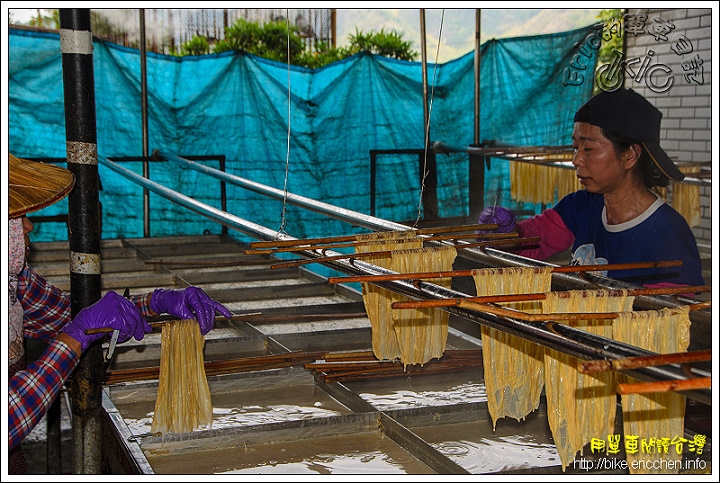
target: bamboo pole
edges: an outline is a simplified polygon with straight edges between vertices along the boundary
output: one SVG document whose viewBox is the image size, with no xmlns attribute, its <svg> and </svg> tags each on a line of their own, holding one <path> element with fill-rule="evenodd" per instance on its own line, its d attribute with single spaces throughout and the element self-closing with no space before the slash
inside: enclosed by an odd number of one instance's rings
<svg viewBox="0 0 720 483">
<path fill-rule="evenodd" d="M 455 277 L 472 276 L 476 270 L 470 269 L 468 270 L 461 270 L 430 272 L 404 273 L 339 277 L 329 277 L 328 283 L 372 282 L 396 280 L 414 280 L 434 278 L 448 278 Z M 552 272 L 557 273 L 567 273 L 610 270 L 623 270 L 677 266 L 682 264 L 682 260 L 675 260 L 671 261 L 626 263 L 595 265 L 585 265 L 553 267 Z"/>
<path fill-rule="evenodd" d="M 204 365 L 207 376 L 269 369 L 299 365 L 300 364 L 317 365 L 321 368 L 335 363 L 367 365 L 376 364 L 380 367 L 360 371 L 348 365 L 348 371 L 343 373 L 341 377 L 348 377 L 350 373 L 362 372 L 366 374 L 375 374 L 381 377 L 383 373 L 389 370 L 397 372 L 397 375 L 407 375 L 401 362 L 379 361 L 371 351 L 334 352 L 314 351 L 307 352 L 301 351 L 216 361 L 205 361 Z M 449 370 L 457 370 L 467 367 L 476 367 L 482 363 L 482 357 L 480 351 L 476 349 L 467 350 L 446 350 L 441 359 L 429 361 L 425 366 L 435 366 L 442 361 Z M 105 380 L 105 384 L 113 384 L 131 381 L 155 379 L 159 378 L 159 366 L 108 371 Z M 416 371 L 423 368 L 414 368 L 408 365 L 408 369 Z M 432 373 L 427 370 L 422 373 Z M 332 361 L 323 363 L 319 361 Z"/>
<path fill-rule="evenodd" d="M 584 320 L 607 319 L 613 319 L 618 317 L 618 312 L 601 312 L 579 313 L 547 313 L 529 314 L 525 312 L 509 308 L 488 304 L 482 304 L 475 302 L 460 301 L 459 307 L 465 309 L 488 313 L 500 316 L 518 319 L 529 322 L 544 322 L 550 320 Z"/>
<path fill-rule="evenodd" d="M 235 315 L 231 318 L 221 317 L 216 317 L 214 321 L 234 321 L 242 319 L 246 317 L 252 316 L 261 315 L 261 312 L 254 312 L 250 313 Z M 85 334 L 89 334 L 110 333 L 114 331 L 114 329 L 110 327 L 101 328 L 89 329 L 85 330 Z M 148 323 L 154 328 L 162 327 L 165 324 L 179 321 L 179 319 L 174 319 L 172 320 L 167 320 L 152 322 Z"/>
<path fill-rule="evenodd" d="M 481 247 L 494 247 L 498 245 L 519 244 L 517 245 L 535 242 L 539 241 L 541 237 L 520 237 L 522 238 L 501 239 L 497 240 L 458 244 L 454 245 L 455 248 L 461 249 Z"/>
<path fill-rule="evenodd" d="M 182 266 L 199 266 L 218 267 L 235 266 L 258 265 L 273 263 L 273 260 L 263 259 L 258 259 L 256 260 L 235 260 L 213 261 L 174 261 L 152 260 L 145 260 L 144 264 L 171 266 L 175 267 Z"/>
<path fill-rule="evenodd" d="M 388 367 L 381 370 L 365 371 L 351 371 L 326 374 L 320 374 L 319 377 L 324 383 L 333 382 L 344 382 L 361 380 L 366 379 L 383 379 L 387 378 L 450 373 L 455 373 L 462 370 L 476 370 L 482 364 L 478 363 L 472 365 L 468 364 L 462 365 L 440 366 L 428 366 L 427 364 L 421 368 L 404 370 L 401 365 Z"/>
<path fill-rule="evenodd" d="M 448 350 L 438 359 L 433 359 L 422 365 L 418 364 L 406 365 L 399 361 L 380 361 L 370 352 L 367 357 L 349 360 L 342 357 L 304 364 L 305 369 L 314 370 L 323 382 L 335 382 L 357 380 L 372 378 L 380 379 L 394 377 L 414 375 L 438 374 L 482 367 L 482 352 L 478 349 L 461 350 L 457 349 Z"/>
<path fill-rule="evenodd" d="M 313 263 L 322 263 L 328 261 L 348 258 L 350 259 L 377 256 L 384 257 L 391 256 L 396 250 L 386 250 L 388 251 L 366 252 L 362 253 L 344 254 L 322 257 L 293 260 L 272 265 L 271 269 L 285 268 Z M 519 238 L 503 239 L 457 245 L 452 245 L 456 248 L 460 249 L 484 246 L 493 246 L 511 243 L 515 244 L 533 241 L 538 241 L 540 237 L 530 237 L 526 238 Z"/>
<path fill-rule="evenodd" d="M 712 385 L 710 377 L 694 377 L 696 378 L 658 381 L 633 383 L 618 383 L 618 393 L 623 394 L 638 394 L 653 393 L 675 391 L 691 390 L 711 388 Z"/>
<path fill-rule="evenodd" d="M 345 312 L 343 313 L 309 314 L 289 315 L 265 316 L 260 316 L 246 320 L 246 322 L 263 324 L 282 323 L 294 323 L 311 321 L 334 320 L 367 317 L 367 312 Z"/>
<path fill-rule="evenodd" d="M 319 376 L 322 381 L 326 383 L 333 382 L 345 382 L 372 379 L 372 380 L 399 377 L 445 374 L 446 373 L 454 373 L 465 370 L 476 370 L 482 364 L 476 365 L 438 366 L 430 367 L 424 367 L 420 369 L 412 369 L 405 371 L 401 367 L 387 370 L 380 372 L 375 371 L 363 373 L 339 373 Z"/>
<path fill-rule="evenodd" d="M 456 298 L 442 299 L 420 300 L 398 301 L 392 304 L 392 309 L 409 309 L 457 306 L 462 302 L 475 302 L 481 304 L 522 301 L 541 300 L 545 300 L 545 293 L 531 293 L 529 294 L 511 294 Z M 701 286 L 678 286 L 653 288 L 627 289 L 627 296 L 646 296 L 669 295 L 688 293 L 698 293 L 711 291 L 711 287 L 706 285 Z M 690 305 L 690 310 L 698 310 L 710 306 L 704 302 Z M 618 296 L 622 295 L 622 290 L 609 290 L 610 296 Z"/>
<path fill-rule="evenodd" d="M 711 360 L 712 351 L 710 349 L 696 351 L 654 355 L 604 360 L 581 361 L 578 365 L 578 371 L 581 373 L 604 372 L 603 371 L 633 369 L 643 367 L 685 363 Z"/>
<path fill-rule="evenodd" d="M 347 361 L 358 360 L 362 360 L 370 358 L 375 357 L 372 349 L 367 351 L 352 351 L 332 352 L 326 353 L 322 359 L 326 361 L 331 360 L 340 360 Z"/>
<path fill-rule="evenodd" d="M 280 240 L 253 242 L 249 243 L 251 248 L 271 247 L 283 247 L 303 245 L 311 245 L 329 243 L 355 241 L 359 235 L 340 235 L 342 236 L 308 238 L 302 239 Z M 402 230 L 417 235 L 422 235 L 442 233 L 459 232 L 478 230 L 497 230 L 498 224 L 472 224 L 470 225 L 464 225 L 418 229 L 413 229 L 409 226 L 407 230 Z M 380 234 L 386 232 L 376 232 Z"/>
<path fill-rule="evenodd" d="M 581 320 L 612 319 L 617 318 L 620 314 L 617 312 L 586 312 L 564 313 L 541 313 L 529 314 L 525 312 L 492 304 L 486 304 L 468 301 L 465 299 L 460 299 L 459 307 L 465 309 L 488 313 L 500 316 L 514 318 L 529 322 L 544 322 L 550 320 L 558 321 L 563 320 Z"/>
<path fill-rule="evenodd" d="M 494 239 L 509 239 L 519 237 L 516 232 L 504 233 L 473 234 L 463 235 L 443 235 L 435 236 L 404 238 L 399 239 L 358 241 L 343 243 L 320 244 L 310 245 L 311 244 L 277 248 L 272 248 L 250 249 L 245 250 L 244 254 L 263 254 L 293 252 L 309 250 L 339 248 L 343 248 L 383 243 L 404 243 L 412 241 L 424 241 L 460 240 L 468 238 L 476 239 L 481 238 Z"/>
<path fill-rule="evenodd" d="M 326 355 L 326 353 L 321 351 L 306 352 L 299 351 L 288 353 L 213 361 L 204 361 L 204 367 L 207 376 L 269 369 L 292 366 L 311 362 Z M 130 381 L 154 379 L 159 378 L 159 366 L 108 371 L 105 380 L 106 385 Z"/>
<path fill-rule="evenodd" d="M 321 263 L 327 261 L 348 258 L 354 259 L 357 258 L 364 258 L 376 256 L 381 258 L 392 256 L 393 251 L 380 251 L 376 252 L 370 252 L 351 254 L 343 254 L 339 255 L 308 259 L 302 259 L 289 261 L 272 265 L 269 267 L 272 269 L 286 268 L 296 266 L 312 263 Z"/>
</svg>

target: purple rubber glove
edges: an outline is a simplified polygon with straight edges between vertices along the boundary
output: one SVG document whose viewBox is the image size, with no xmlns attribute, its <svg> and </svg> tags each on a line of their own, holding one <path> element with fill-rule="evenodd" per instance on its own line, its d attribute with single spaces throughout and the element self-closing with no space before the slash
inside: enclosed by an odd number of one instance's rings
<svg viewBox="0 0 720 483">
<path fill-rule="evenodd" d="M 196 319 L 199 323 L 201 335 L 205 335 L 213 328 L 215 321 L 215 312 L 218 311 L 227 318 L 231 318 L 232 314 L 228 309 L 218 302 L 209 297 L 201 288 L 190 286 L 184 289 L 172 290 L 160 289 L 156 289 L 153 293 L 151 298 L 150 307 L 155 313 L 167 313 L 172 315 L 181 319 Z"/>
<path fill-rule="evenodd" d="M 92 342 L 111 334 L 111 332 L 103 332 L 92 334 L 86 334 L 85 330 L 105 328 L 120 330 L 118 342 L 124 342 L 134 337 L 138 340 L 142 340 L 146 332 L 151 332 L 152 328 L 142 316 L 141 312 L 133 303 L 116 293 L 111 291 L 94 304 L 79 311 L 76 317 L 61 330 L 80 343 L 84 352 Z"/>
<path fill-rule="evenodd" d="M 482 230 L 477 232 L 478 234 L 487 233 L 507 233 L 513 231 L 515 227 L 515 222 L 516 218 L 514 212 L 506 208 L 499 206 L 485 208 L 480 214 L 478 220 L 478 224 L 497 224 L 498 226 L 497 230 Z"/>
</svg>

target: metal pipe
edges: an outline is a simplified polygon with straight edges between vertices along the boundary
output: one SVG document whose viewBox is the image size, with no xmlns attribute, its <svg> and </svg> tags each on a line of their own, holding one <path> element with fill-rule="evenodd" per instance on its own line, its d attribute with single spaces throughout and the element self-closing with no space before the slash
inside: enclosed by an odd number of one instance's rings
<svg viewBox="0 0 720 483">
<path fill-rule="evenodd" d="M 142 154 L 144 158 L 143 163 L 143 176 L 148 179 L 150 178 L 148 157 L 149 153 L 148 114 L 147 64 L 145 10 L 139 8 L 140 22 L 140 50 L 141 72 L 141 105 L 142 127 Z M 143 217 L 144 237 L 150 237 L 150 209 L 149 192 L 145 189 L 143 192 Z"/>
<path fill-rule="evenodd" d="M 424 146 L 428 146 L 430 137 L 429 127 L 428 100 L 427 64 L 425 16 L 425 9 L 420 9 L 420 16 L 421 54 L 423 97 L 423 122 Z"/>
<path fill-rule="evenodd" d="M 255 182 L 206 166 L 197 163 L 170 153 L 156 151 L 156 154 L 162 158 L 182 164 L 186 167 L 252 191 L 279 200 L 286 199 L 287 203 L 307 209 L 343 221 L 377 231 L 402 230 L 411 229 L 408 226 L 371 216 L 358 212 L 290 193 Z"/>
<path fill-rule="evenodd" d="M 447 311 L 481 324 L 490 326 L 571 355 L 588 360 L 608 358 L 632 357 L 653 354 L 639 348 L 601 337 L 588 334 L 582 330 L 550 322 L 542 324 L 513 319 L 456 307 L 443 307 Z M 143 184 L 156 193 L 201 214 L 213 218 L 230 227 L 259 238 L 270 240 L 278 238 L 290 239 L 294 238 L 244 220 L 175 192 L 156 183 L 147 180 L 100 156 L 100 162 L 127 178 Z M 459 298 L 468 296 L 463 293 L 427 282 L 417 281 L 394 280 L 374 283 L 397 293 L 420 299 L 437 298 Z M 356 259 L 347 258 L 320 262 L 324 265 L 339 271 L 355 275 L 371 275 L 395 273 L 387 269 Z M 679 367 L 672 366 L 663 368 L 651 367 L 630 370 L 622 372 L 642 380 L 684 379 L 688 377 Z M 201 165 L 193 166 L 193 163 L 173 155 L 160 155 L 188 165 L 193 169 L 220 177 L 235 184 L 238 178 Z M 342 254 L 331 250 L 318 249 L 296 252 L 309 258 L 318 258 Z M 682 391 L 687 396 L 707 404 L 711 403 L 710 390 Z M 261 191 L 281 196 L 282 191 L 264 187 Z M 303 203 L 312 204 L 317 212 L 322 203 L 304 199 Z M 262 185 L 251 183 L 258 190 Z M 361 220 L 356 218 L 356 225 Z"/>
<path fill-rule="evenodd" d="M 98 156 L 99 162 L 117 173 L 147 189 L 154 192 L 163 197 L 195 212 L 236 230 L 259 239 L 272 240 L 278 237 L 282 239 L 286 238 L 293 239 L 278 232 L 235 216 L 176 192 L 137 174 L 102 156 Z"/>
<path fill-rule="evenodd" d="M 282 201 L 285 196 L 288 203 L 359 226 L 378 231 L 407 230 L 408 226 L 393 222 L 290 193 L 255 182 L 200 164 L 170 153 L 156 152 L 158 156 L 181 164 L 186 167 L 227 182 Z M 458 255 L 486 266 L 518 266 L 541 267 L 554 265 L 491 248 L 479 249 L 468 248 L 460 251 Z M 585 289 L 601 287 L 610 288 L 637 288 L 637 286 L 602 277 L 586 274 L 582 276 L 565 273 L 553 273 L 553 282 L 565 289 Z M 677 302 L 666 296 L 656 297 L 643 296 L 636 298 L 636 304 L 641 308 L 653 309 L 678 306 Z M 710 325 L 710 313 L 705 311 L 692 311 L 691 321 Z M 692 299 L 680 298 L 683 303 L 691 303 Z M 438 243 L 452 244 L 450 241 Z"/>
<path fill-rule="evenodd" d="M 96 111 L 94 91 L 93 58 L 93 42 L 90 18 L 90 9 L 59 9 L 66 133 L 66 146 L 68 169 L 76 176 L 76 184 L 68 198 L 70 266 L 71 316 L 75 317 L 79 311 L 100 299 L 101 289 L 100 237 L 101 227 L 97 154 Z M 78 474 L 100 474 L 102 468 L 101 417 L 103 368 L 101 344 L 92 344 L 82 355 L 72 378 L 72 397 L 73 473 Z"/>
<path fill-rule="evenodd" d="M 474 107 L 475 111 L 474 136 L 474 145 L 480 145 L 481 111 L 481 92 L 480 88 L 481 72 L 481 9 L 476 9 L 476 27 L 475 38 L 474 69 L 474 86 L 475 102 Z"/>
</svg>

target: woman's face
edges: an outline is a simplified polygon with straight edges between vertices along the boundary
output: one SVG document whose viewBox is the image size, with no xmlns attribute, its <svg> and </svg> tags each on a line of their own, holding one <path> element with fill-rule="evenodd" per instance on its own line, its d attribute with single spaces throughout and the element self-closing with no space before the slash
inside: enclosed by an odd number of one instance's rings
<svg viewBox="0 0 720 483">
<path fill-rule="evenodd" d="M 576 171 L 576 175 L 582 184 L 588 192 L 603 194 L 610 192 L 617 188 L 628 174 L 628 163 L 619 158 L 611 141 L 603 135 L 602 128 L 585 122 L 575 122 L 573 131 L 572 140 L 575 151 L 573 161 Z"/>
</svg>

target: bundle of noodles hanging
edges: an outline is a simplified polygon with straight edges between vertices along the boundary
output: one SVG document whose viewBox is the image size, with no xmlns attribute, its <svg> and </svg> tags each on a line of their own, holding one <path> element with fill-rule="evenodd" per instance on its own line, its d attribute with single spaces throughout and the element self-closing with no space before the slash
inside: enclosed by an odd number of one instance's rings
<svg viewBox="0 0 720 483">
<path fill-rule="evenodd" d="M 482 326 L 481 331 L 484 377 L 488 401 L 488 409 L 493 421 L 493 429 L 498 419 L 506 416 L 521 420 L 538 407 L 543 386 L 544 348 L 537 344 L 494 328 Z M 505 267 L 472 270 L 478 296 L 531 293 L 543 293 L 550 290 L 552 278 L 552 267 L 533 268 L 519 267 Z M 528 313 L 536 313 L 540 311 L 540 301 L 508 302 L 504 305 Z"/>
<path fill-rule="evenodd" d="M 526 196 L 525 187 L 523 180 L 527 175 L 526 163 L 518 162 L 509 162 L 510 176 L 510 195 L 513 200 L 524 200 Z"/>
<path fill-rule="evenodd" d="M 371 283 L 363 283 L 362 288 L 364 305 L 371 323 L 372 331 L 372 344 L 374 355 L 381 360 L 394 360 L 401 357 L 401 351 L 395 333 L 391 307 L 387 302 L 392 296 L 392 292 Z M 398 231 L 378 232 L 356 235 L 356 242 L 378 242 L 354 245 L 356 253 L 361 253 L 391 250 L 413 249 L 422 248 L 422 240 L 417 238 L 416 231 Z M 364 259 L 370 263 L 385 268 L 391 269 L 392 258 L 385 256 L 375 256 Z"/>
<path fill-rule="evenodd" d="M 682 457 L 671 444 L 667 451 L 660 445 L 663 438 L 671 439 L 684 436 L 684 418 L 686 397 L 676 392 L 661 392 L 646 394 L 622 394 L 622 410 L 624 439 L 626 443 L 634 439 L 637 443 L 637 452 L 631 452 L 626 449 L 626 458 L 631 474 L 678 474 Z M 686 351 L 689 345 L 690 318 L 688 305 L 671 308 L 624 313 L 614 322 L 613 329 L 614 339 L 660 354 L 682 352 Z M 617 375 L 618 382 L 637 382 L 635 379 L 622 375 Z M 643 443 L 652 443 L 647 448 Z"/>
<path fill-rule="evenodd" d="M 556 168 L 543 165 L 539 163 L 517 162 L 510 162 L 510 168 L 511 190 L 511 197 L 516 200 L 535 203 L 552 203 L 554 200 L 556 181 Z"/>
<path fill-rule="evenodd" d="M 201 334 L 197 321 L 189 319 L 163 324 L 161 336 L 161 349 L 158 391 L 151 428 L 151 433 L 179 433 L 192 431 L 202 425 L 212 424 L 212 401 L 204 367 L 204 358 L 203 354 L 204 338 Z"/>
<path fill-rule="evenodd" d="M 672 185 L 672 205 L 686 220 L 691 228 L 701 223 L 700 193 L 700 186 L 686 183 L 674 182 Z M 679 169 L 686 175 L 700 172 L 701 166 L 686 166 Z"/>
<path fill-rule="evenodd" d="M 408 298 L 393 292 L 385 303 L 392 316 L 392 324 L 394 333 L 400 352 L 400 360 L 406 366 L 410 364 L 423 364 L 434 358 L 439 358 L 443 355 L 446 345 L 448 330 L 449 313 L 438 308 L 392 310 L 391 306 L 395 301 L 406 300 Z M 431 247 L 394 252 L 390 269 L 399 273 L 409 273 L 447 271 L 451 270 L 457 253 L 455 247 Z M 452 280 L 445 278 L 443 279 L 428 279 L 427 282 L 450 288 Z"/>
<path fill-rule="evenodd" d="M 574 459 L 578 451 L 582 451 L 583 447 L 594 438 L 603 439 L 614 432 L 617 405 L 613 374 L 611 371 L 588 374 L 582 374 L 577 371 L 579 360 L 573 356 L 551 349 L 545 349 L 545 386 L 548 420 L 561 461 L 563 471 Z M 611 295 L 607 290 L 596 290 L 590 291 L 577 290 L 566 292 L 548 292 L 542 305 L 544 313 L 587 313 L 620 312 L 632 310 L 634 297 L 627 296 L 627 290 L 622 290 L 620 295 Z M 612 319 L 569 320 L 566 324 L 609 339 L 613 336 Z"/>
</svg>

